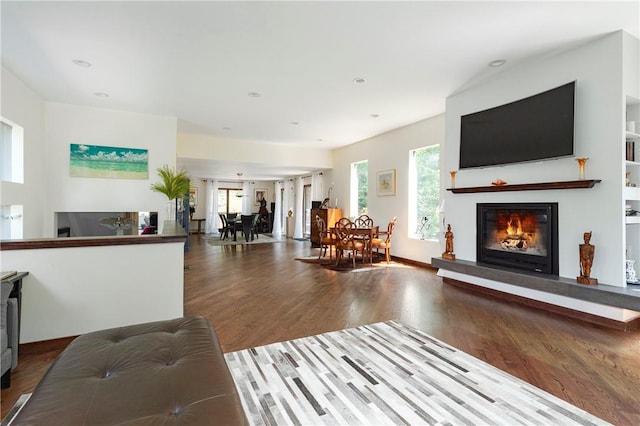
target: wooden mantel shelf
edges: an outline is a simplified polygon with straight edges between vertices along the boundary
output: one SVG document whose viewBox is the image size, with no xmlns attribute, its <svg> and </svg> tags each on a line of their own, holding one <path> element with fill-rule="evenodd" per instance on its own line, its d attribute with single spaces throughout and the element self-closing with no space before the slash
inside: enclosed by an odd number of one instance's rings
<svg viewBox="0 0 640 426">
<path fill-rule="evenodd" d="M 474 187 L 454 188 L 449 188 L 446 190 L 456 194 L 471 193 L 492 192 L 522 191 L 543 190 L 566 189 L 572 189 L 591 188 L 602 180 L 576 180 L 572 181 L 551 182 L 543 183 L 530 183 L 526 184 L 498 185 Z"/>
</svg>

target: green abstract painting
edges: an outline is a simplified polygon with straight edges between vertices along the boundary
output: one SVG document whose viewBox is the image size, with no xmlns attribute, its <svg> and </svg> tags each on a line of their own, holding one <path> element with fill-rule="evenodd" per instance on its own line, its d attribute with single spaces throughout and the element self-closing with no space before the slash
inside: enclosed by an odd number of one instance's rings
<svg viewBox="0 0 640 426">
<path fill-rule="evenodd" d="M 129 179 L 148 179 L 148 150 L 142 149 L 101 146 L 79 144 L 70 144 L 70 176 L 75 177 L 108 178 Z"/>
</svg>

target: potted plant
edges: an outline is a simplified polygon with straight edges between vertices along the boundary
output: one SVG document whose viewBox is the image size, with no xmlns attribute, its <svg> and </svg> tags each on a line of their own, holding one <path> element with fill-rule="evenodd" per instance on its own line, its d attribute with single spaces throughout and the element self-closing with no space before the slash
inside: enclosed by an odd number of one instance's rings
<svg viewBox="0 0 640 426">
<path fill-rule="evenodd" d="M 178 206 L 178 199 L 185 197 L 185 194 L 188 194 L 190 186 L 190 178 L 186 170 L 177 171 L 172 167 L 171 167 L 166 164 L 156 170 L 161 181 L 151 185 L 152 190 L 163 194 L 167 197 L 169 202 L 175 199 L 175 211 L 169 206 L 169 213 L 170 219 L 176 218 L 175 214 L 171 218 L 171 211 L 177 212 Z"/>
</svg>

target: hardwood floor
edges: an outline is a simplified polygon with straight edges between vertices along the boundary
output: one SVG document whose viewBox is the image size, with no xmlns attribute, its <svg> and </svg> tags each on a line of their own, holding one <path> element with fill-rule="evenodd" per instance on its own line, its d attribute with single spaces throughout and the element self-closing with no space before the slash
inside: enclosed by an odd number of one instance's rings
<svg viewBox="0 0 640 426">
<path fill-rule="evenodd" d="M 640 425 L 640 331 L 626 332 L 613 330 L 500 300 L 442 283 L 432 269 L 409 267 L 350 273 L 329 271 L 315 265 L 293 260 L 317 253 L 308 243 L 290 240 L 282 243 L 214 247 L 207 244 L 202 236 L 191 235 L 191 250 L 185 256 L 185 315 L 203 315 L 211 321 L 226 352 L 394 318 L 420 329 L 474 356 L 557 396 L 609 422 L 620 425 Z M 11 388 L 2 390 L 1 397 L 3 418 L 21 393 L 31 391 L 69 339 L 21 346 L 19 364 L 13 375 Z"/>
</svg>

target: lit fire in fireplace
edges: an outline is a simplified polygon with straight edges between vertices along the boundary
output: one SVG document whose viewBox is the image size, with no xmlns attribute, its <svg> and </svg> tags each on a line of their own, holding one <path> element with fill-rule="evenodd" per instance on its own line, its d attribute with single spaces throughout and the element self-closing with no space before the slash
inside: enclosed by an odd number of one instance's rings
<svg viewBox="0 0 640 426">
<path fill-rule="evenodd" d="M 531 250 L 536 252 L 540 249 L 536 246 L 537 242 L 538 228 L 535 215 L 528 212 L 500 212 L 497 217 L 496 229 L 494 231 L 494 242 L 491 244 L 494 249 L 498 248 L 502 250 L 522 252 L 527 252 Z"/>
<path fill-rule="evenodd" d="M 476 239 L 478 263 L 549 274 L 558 275 L 558 203 L 528 203 L 478 203 L 476 208 L 477 218 L 477 228 Z"/>
</svg>

